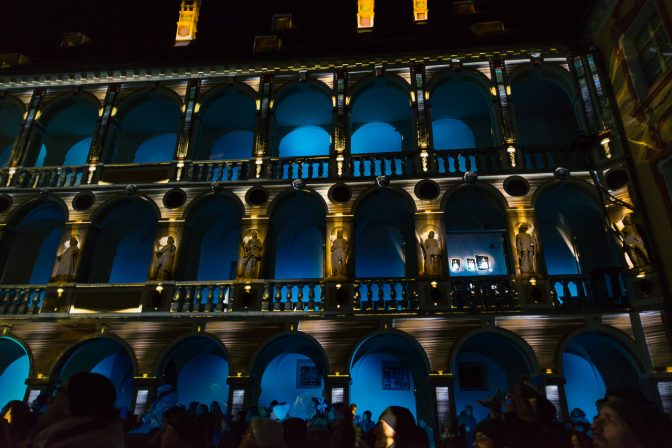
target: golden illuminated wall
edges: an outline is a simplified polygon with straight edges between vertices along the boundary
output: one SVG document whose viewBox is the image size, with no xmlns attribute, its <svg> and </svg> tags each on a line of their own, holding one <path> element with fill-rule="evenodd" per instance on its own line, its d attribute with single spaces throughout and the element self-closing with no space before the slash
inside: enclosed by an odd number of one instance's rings
<svg viewBox="0 0 672 448">
<path fill-rule="evenodd" d="M 654 11 L 658 12 L 668 36 L 672 36 L 672 8 L 669 2 L 660 0 L 636 1 L 619 0 L 612 9 L 606 6 L 595 10 L 584 31 L 587 42 L 599 48 L 606 71 L 613 87 L 614 96 L 622 120 L 635 167 L 636 181 L 641 193 L 640 206 L 643 201 L 649 223 L 652 228 L 654 241 L 650 241 L 650 247 L 669 247 L 672 228 L 672 175 L 666 186 L 661 170 L 663 164 L 672 157 L 672 71 L 670 67 L 647 89 L 642 87 L 641 77 L 637 76 L 637 60 L 628 49 L 628 38 L 638 37 L 636 31 L 643 19 Z M 661 262 L 660 271 L 665 273 L 670 285 L 672 280 L 672 250 L 658 250 L 658 257 Z"/>
</svg>

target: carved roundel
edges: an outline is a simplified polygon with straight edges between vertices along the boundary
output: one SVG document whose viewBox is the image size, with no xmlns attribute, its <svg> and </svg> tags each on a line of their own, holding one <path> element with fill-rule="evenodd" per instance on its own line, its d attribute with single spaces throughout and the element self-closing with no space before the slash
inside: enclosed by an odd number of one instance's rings
<svg viewBox="0 0 672 448">
<path fill-rule="evenodd" d="M 78 211 L 83 211 L 87 210 L 94 204 L 95 200 L 95 196 L 92 192 L 86 191 L 78 193 L 73 199 L 72 204 L 73 208 Z"/>
<path fill-rule="evenodd" d="M 346 184 L 340 183 L 332 186 L 328 192 L 328 196 L 331 201 L 337 203 L 344 203 L 350 200 L 352 196 L 351 190 Z"/>
<path fill-rule="evenodd" d="M 440 189 L 439 185 L 435 182 L 426 178 L 425 180 L 422 180 L 415 185 L 414 192 L 417 197 L 424 200 L 432 200 L 437 198 L 440 193 Z"/>
<path fill-rule="evenodd" d="M 179 188 L 174 188 L 164 194 L 163 201 L 164 206 L 170 209 L 174 209 L 179 207 L 183 205 L 186 201 L 187 197 L 185 192 Z"/>
<path fill-rule="evenodd" d="M 0 213 L 3 213 L 7 211 L 11 206 L 13 202 L 12 197 L 8 195 L 4 194 L 0 196 Z"/>
<path fill-rule="evenodd" d="M 262 205 L 268 200 L 269 196 L 268 191 L 264 187 L 260 186 L 254 186 L 248 190 L 245 196 L 246 202 L 251 205 L 258 206 Z"/>
<path fill-rule="evenodd" d="M 518 197 L 524 196 L 528 193 L 530 189 L 529 184 L 526 179 L 520 176 L 510 176 L 503 182 L 503 187 L 507 194 L 511 196 Z"/>
<path fill-rule="evenodd" d="M 625 170 L 619 169 L 611 169 L 606 175 L 606 184 L 609 190 L 612 191 L 618 190 L 626 186 L 629 180 L 629 175 Z"/>
</svg>

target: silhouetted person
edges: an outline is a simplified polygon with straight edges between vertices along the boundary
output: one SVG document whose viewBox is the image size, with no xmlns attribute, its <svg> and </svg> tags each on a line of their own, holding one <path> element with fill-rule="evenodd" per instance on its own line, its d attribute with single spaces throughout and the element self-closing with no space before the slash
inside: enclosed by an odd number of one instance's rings
<svg viewBox="0 0 672 448">
<path fill-rule="evenodd" d="M 668 446 L 672 437 L 671 431 L 672 423 L 669 417 L 659 412 L 652 403 L 644 401 L 635 401 L 611 397 L 601 403 L 600 412 L 592 424 L 593 432 L 593 444 L 595 448 L 617 447 L 622 448 L 650 448 Z"/>
<path fill-rule="evenodd" d="M 123 448 L 125 444 L 125 436 L 115 408 L 116 394 L 115 387 L 108 379 L 101 375 L 87 372 L 81 372 L 72 376 L 67 383 L 60 390 L 54 400 L 40 419 L 38 425 L 29 440 L 27 446 L 31 448 L 87 448 L 91 447 L 102 448 Z"/>
<path fill-rule="evenodd" d="M 8 428 L 14 447 L 21 447 L 27 439 L 30 432 L 37 422 L 36 417 L 32 414 L 28 405 L 21 401 L 13 400 L 6 404 L 0 414 L 10 421 Z"/>
<path fill-rule="evenodd" d="M 376 442 L 376 447 L 389 448 L 422 448 L 416 442 L 418 435 L 414 417 L 407 408 L 398 406 L 389 406 L 384 410 L 379 419 L 380 424 L 380 428 Z"/>
</svg>

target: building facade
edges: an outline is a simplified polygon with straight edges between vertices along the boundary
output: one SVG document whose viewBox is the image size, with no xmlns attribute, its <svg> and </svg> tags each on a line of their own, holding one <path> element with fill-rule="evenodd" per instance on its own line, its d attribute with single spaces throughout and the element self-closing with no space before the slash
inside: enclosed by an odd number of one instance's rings
<svg viewBox="0 0 672 448">
<path fill-rule="evenodd" d="M 230 411 L 282 400 L 291 404 L 291 415 L 310 417 L 313 398 L 355 403 L 378 414 L 389 404 L 402 404 L 441 430 L 469 403 L 480 418 L 487 414 L 476 402 L 511 388 L 522 376 L 533 377 L 564 417 L 576 406 L 593 415 L 595 400 L 617 385 L 636 387 L 669 410 L 672 393 L 672 354 L 664 321 L 665 271 L 634 174 L 628 140 L 602 55 L 595 50 L 577 51 L 559 45 L 472 52 L 285 63 L 89 71 L 0 76 L 0 230 L 0 296 L 3 400 L 30 398 L 81 369 L 106 374 L 117 386 L 119 404 L 141 415 L 164 381 L 176 384 L 181 403 L 218 401 Z"/>
</svg>

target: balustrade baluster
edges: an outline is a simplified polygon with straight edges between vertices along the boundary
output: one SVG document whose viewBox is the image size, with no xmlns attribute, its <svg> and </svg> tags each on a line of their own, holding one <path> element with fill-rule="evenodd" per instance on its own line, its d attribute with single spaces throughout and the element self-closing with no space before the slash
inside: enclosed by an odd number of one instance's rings
<svg viewBox="0 0 672 448">
<path fill-rule="evenodd" d="M 207 287 L 207 289 L 206 302 L 203 308 L 203 311 L 209 313 L 211 312 L 213 308 L 214 290 L 214 286 Z"/>
<path fill-rule="evenodd" d="M 362 309 L 361 304 L 361 284 L 355 283 L 353 283 L 353 310 L 360 310 Z"/>
<path fill-rule="evenodd" d="M 20 294 L 20 300 L 17 301 L 16 308 L 16 314 L 22 314 L 20 315 L 26 314 L 28 308 L 28 304 L 29 298 L 30 297 L 29 290 L 22 290 Z"/>
<path fill-rule="evenodd" d="M 286 284 L 286 291 L 285 300 L 284 304 L 283 311 L 293 311 L 294 307 L 293 298 L 293 288 L 292 284 Z"/>
<path fill-rule="evenodd" d="M 296 306 L 294 310 L 302 311 L 306 310 L 303 302 L 303 291 L 304 285 L 300 283 L 298 286 L 298 290 Z"/>
<path fill-rule="evenodd" d="M 390 303 L 394 308 L 395 309 L 399 309 L 399 305 L 397 300 L 396 287 L 396 282 L 392 281 L 388 283 L 390 287 Z"/>
<path fill-rule="evenodd" d="M 373 296 L 372 289 L 372 284 L 371 280 L 366 282 L 367 290 L 367 304 L 366 309 L 367 311 L 375 309 L 374 308 L 372 300 Z"/>
<path fill-rule="evenodd" d="M 317 311 L 316 303 L 315 302 L 315 292 L 316 284 L 314 283 L 310 283 L 309 286 L 309 290 L 308 301 L 307 305 L 308 311 Z"/>
<path fill-rule="evenodd" d="M 224 170 L 225 168 L 226 172 L 226 181 L 231 181 L 233 178 L 233 163 L 231 162 L 226 162 L 224 167 L 223 165 L 222 169 Z M 224 178 L 223 175 L 222 178 Z"/>
<path fill-rule="evenodd" d="M 275 287 L 275 294 L 273 307 L 273 311 L 280 311 L 281 307 L 281 292 L 283 285 L 281 284 L 276 284 Z"/>
<path fill-rule="evenodd" d="M 24 300 L 25 292 L 25 290 L 20 290 L 15 294 L 14 299 L 11 306 L 10 307 L 9 314 L 17 314 L 19 311 Z"/>
<path fill-rule="evenodd" d="M 272 311 L 272 302 L 273 301 L 269 300 L 271 296 L 270 290 L 270 286 L 268 283 L 264 284 L 264 290 L 262 294 L 262 298 L 261 309 L 263 311 Z"/>
</svg>

